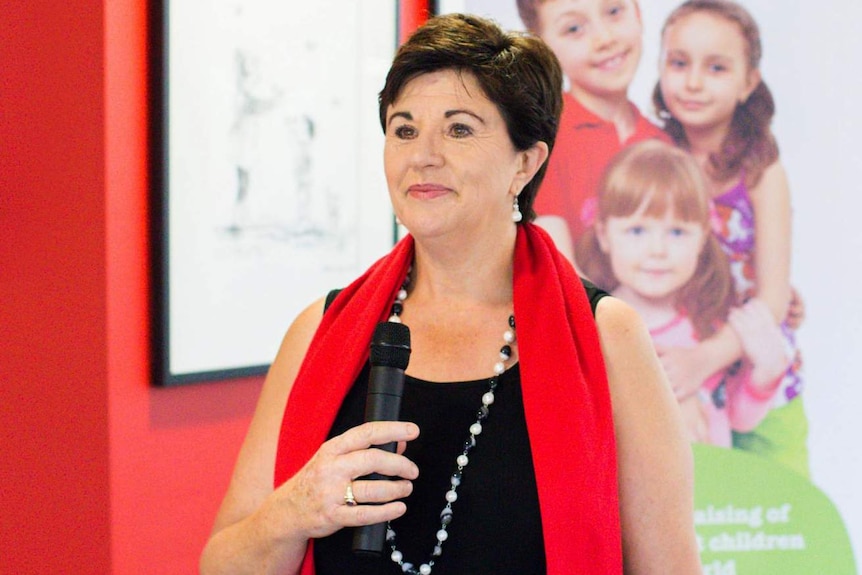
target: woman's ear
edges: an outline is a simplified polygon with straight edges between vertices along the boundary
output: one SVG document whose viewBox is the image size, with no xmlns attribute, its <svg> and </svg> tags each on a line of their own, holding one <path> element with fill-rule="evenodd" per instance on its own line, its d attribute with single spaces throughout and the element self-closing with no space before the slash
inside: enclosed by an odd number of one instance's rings
<svg viewBox="0 0 862 575">
<path fill-rule="evenodd" d="M 518 195 L 531 180 L 547 159 L 549 155 L 549 149 L 547 144 L 543 141 L 539 141 L 526 150 L 518 152 L 520 160 L 520 165 L 513 181 L 514 193 Z"/>
</svg>

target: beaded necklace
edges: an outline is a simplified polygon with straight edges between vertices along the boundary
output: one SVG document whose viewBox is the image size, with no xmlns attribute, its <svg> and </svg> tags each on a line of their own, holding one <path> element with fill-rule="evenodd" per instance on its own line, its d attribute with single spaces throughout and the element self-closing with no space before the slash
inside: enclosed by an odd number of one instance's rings
<svg viewBox="0 0 862 575">
<path fill-rule="evenodd" d="M 493 365 L 494 375 L 489 379 L 487 391 L 483 394 L 476 421 L 469 428 L 469 436 L 462 451 L 456 458 L 456 468 L 450 480 L 450 488 L 445 494 L 445 505 L 440 515 L 441 525 L 436 534 L 436 542 L 427 561 L 418 567 L 404 559 L 402 552 L 397 549 L 395 532 L 391 524 L 387 524 L 386 540 L 391 550 L 390 559 L 399 565 L 404 573 L 411 575 L 430 575 L 435 562 L 442 554 L 443 543 L 448 539 L 448 526 L 453 520 L 453 505 L 458 498 L 457 489 L 461 482 L 464 470 L 469 462 L 469 454 L 476 445 L 476 437 L 482 433 L 482 424 L 488 417 L 495 398 L 494 394 L 499 381 L 499 376 L 506 370 L 506 362 L 511 358 L 512 352 L 511 344 L 515 341 L 515 322 L 514 315 L 510 315 L 508 321 L 509 326 L 503 335 L 504 343 L 499 353 L 500 360 Z M 410 282 L 410 269 L 393 303 L 389 321 L 399 323 Z"/>
</svg>

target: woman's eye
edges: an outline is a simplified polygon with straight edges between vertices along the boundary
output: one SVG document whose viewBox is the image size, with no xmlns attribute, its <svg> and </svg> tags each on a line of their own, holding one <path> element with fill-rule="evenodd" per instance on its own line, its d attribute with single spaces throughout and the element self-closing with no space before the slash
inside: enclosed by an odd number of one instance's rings
<svg viewBox="0 0 862 575">
<path fill-rule="evenodd" d="M 643 226 L 633 226 L 628 229 L 628 233 L 631 235 L 639 236 L 643 234 L 645 230 Z"/>
<path fill-rule="evenodd" d="M 470 136 L 473 132 L 471 127 L 464 124 L 453 124 L 450 129 L 452 135 L 457 138 L 462 138 Z"/>
<path fill-rule="evenodd" d="M 686 62 L 680 59 L 670 59 L 668 62 L 669 67 L 674 68 L 681 69 L 685 67 L 686 63 Z"/>
<path fill-rule="evenodd" d="M 715 64 L 710 67 L 710 70 L 714 73 L 719 73 L 723 72 L 727 69 L 725 65 L 719 64 Z"/>
<path fill-rule="evenodd" d="M 415 130 L 412 126 L 406 125 L 402 125 L 395 128 L 394 132 L 395 136 L 401 139 L 409 139 L 415 136 Z"/>
<path fill-rule="evenodd" d="M 581 31 L 582 27 L 580 24 L 572 24 L 565 29 L 565 32 L 569 34 L 577 34 Z"/>
</svg>

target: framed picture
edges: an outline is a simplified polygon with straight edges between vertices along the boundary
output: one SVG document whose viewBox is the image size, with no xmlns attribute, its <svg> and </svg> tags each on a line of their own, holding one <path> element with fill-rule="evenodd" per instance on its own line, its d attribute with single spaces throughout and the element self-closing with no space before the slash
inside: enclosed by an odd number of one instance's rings
<svg viewBox="0 0 862 575">
<path fill-rule="evenodd" d="M 165 0 L 162 17 L 156 126 L 154 243 L 155 247 L 155 384 L 170 385 L 265 373 L 291 320 L 309 303 L 353 279 L 394 244 L 395 231 L 382 168 L 383 136 L 377 113 L 377 98 L 397 43 L 397 9 L 395 0 Z"/>
</svg>

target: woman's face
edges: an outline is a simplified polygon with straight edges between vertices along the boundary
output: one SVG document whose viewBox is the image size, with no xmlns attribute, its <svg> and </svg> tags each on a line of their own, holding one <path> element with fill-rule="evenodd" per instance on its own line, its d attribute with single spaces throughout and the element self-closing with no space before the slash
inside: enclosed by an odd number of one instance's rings
<svg viewBox="0 0 862 575">
<path fill-rule="evenodd" d="M 519 152 L 514 148 L 503 119 L 496 105 L 486 97 L 473 75 L 452 70 L 442 70 L 419 76 L 409 81 L 387 111 L 385 132 L 384 165 L 391 200 L 397 217 L 416 236 L 432 236 L 454 231 L 485 234 L 496 229 L 515 230 L 511 217 L 514 199 L 539 166 L 532 168 L 529 158 L 533 151 Z"/>
<path fill-rule="evenodd" d="M 646 299 L 660 299 L 672 297 L 691 280 L 696 270 L 701 250 L 705 241 L 707 232 L 699 222 L 686 221 L 676 217 L 670 209 L 663 217 L 647 216 L 647 201 L 636 212 L 628 216 L 615 216 L 607 218 L 597 229 L 601 250 L 607 254 L 614 275 L 621 285 Z"/>
<path fill-rule="evenodd" d="M 730 124 L 737 104 L 745 101 L 760 81 L 759 72 L 749 70 L 746 42 L 737 24 L 719 16 L 702 12 L 695 12 L 681 18 L 668 27 L 664 36 L 660 75 L 660 83 L 663 96 L 670 112 L 688 130 L 725 130 Z"/>
</svg>

